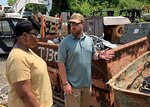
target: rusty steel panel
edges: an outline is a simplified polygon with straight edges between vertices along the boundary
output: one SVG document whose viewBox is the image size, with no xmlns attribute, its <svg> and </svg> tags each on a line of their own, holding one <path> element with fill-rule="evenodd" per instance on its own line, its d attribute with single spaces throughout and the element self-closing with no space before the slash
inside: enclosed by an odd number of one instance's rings
<svg viewBox="0 0 150 107">
<path fill-rule="evenodd" d="M 128 64 L 130 63 L 137 58 L 143 54 L 148 50 L 149 46 L 149 45 L 148 41 L 146 37 L 143 38 L 139 39 L 135 41 L 129 43 L 121 46 L 117 48 L 112 49 L 112 51 L 116 52 L 115 53 L 115 56 L 117 56 L 112 59 L 113 60 L 107 61 L 108 79 L 112 78 L 115 74 L 116 74 L 124 67 Z"/>
<path fill-rule="evenodd" d="M 149 103 L 150 99 L 150 95 L 149 97 L 146 97 L 142 95 L 131 93 L 120 91 L 118 91 L 114 90 L 115 96 L 115 100 L 114 107 L 150 107 L 150 101 Z"/>
<path fill-rule="evenodd" d="M 150 94 L 147 94 L 139 91 L 142 85 L 144 78 L 150 75 L 150 52 L 146 52 L 127 66 L 118 73 L 113 78 L 109 80 L 108 84 L 112 87 L 114 91 L 115 101 L 114 106 L 117 107 L 150 107 Z"/>
<path fill-rule="evenodd" d="M 54 69 L 54 68 L 48 66 L 48 72 L 51 82 L 52 87 L 53 99 L 55 100 L 53 100 L 56 105 L 57 103 L 57 106 L 62 107 L 64 107 L 64 95 L 62 82 L 59 74 L 58 69 Z"/>
<path fill-rule="evenodd" d="M 92 72 L 93 86 L 93 90 L 102 90 L 98 92 L 101 94 L 107 91 L 107 94 L 102 98 L 100 97 L 95 94 L 92 96 L 96 98 L 91 100 L 93 100 L 106 99 L 102 102 L 100 102 L 98 107 L 102 107 L 100 106 L 105 102 L 105 104 L 108 104 L 108 106 L 101 106 L 103 107 L 108 107 L 113 106 L 114 98 L 113 93 L 106 84 L 109 80 L 110 79 L 116 74 L 123 68 L 128 64 L 137 58 L 148 50 L 149 44 L 147 38 L 141 38 L 141 39 L 134 41 L 124 45 L 122 45 L 117 48 L 111 49 L 111 50 L 115 52 L 115 56 L 112 60 L 108 61 L 103 60 L 93 61 L 92 66 Z M 91 102 L 96 102 L 97 101 L 93 101 Z M 96 84 L 100 83 L 99 84 L 99 85 Z M 97 105 L 94 106 L 97 107 Z M 95 104 L 97 103 L 93 103 Z"/>
<path fill-rule="evenodd" d="M 124 45 L 122 45 L 117 48 L 112 49 L 110 49 L 116 53 L 116 55 L 112 60 L 108 61 L 103 60 L 93 61 L 92 64 L 92 76 L 93 82 L 91 102 L 92 107 L 111 107 L 113 106 L 114 98 L 114 94 L 111 90 L 110 92 L 110 87 L 106 84 L 110 78 L 114 76 L 116 74 L 125 66 L 138 57 L 142 54 L 146 52 L 148 47 L 148 42 L 146 38 L 142 38 L 138 40 Z M 36 48 L 33 49 L 33 51 L 46 61 L 49 69 L 49 73 L 51 80 L 54 97 L 55 102 L 56 100 L 62 103 L 63 105 L 63 90 L 62 86 L 61 81 L 58 70 L 57 62 L 58 48 L 59 44 L 49 44 L 42 41 L 47 41 L 47 38 L 43 38 L 38 44 Z"/>
<path fill-rule="evenodd" d="M 42 42 L 38 42 L 38 43 L 37 47 L 33 49 L 34 52 L 46 61 L 47 65 L 53 68 L 58 68 L 57 63 L 58 48 L 58 44 L 50 44 Z"/>
</svg>

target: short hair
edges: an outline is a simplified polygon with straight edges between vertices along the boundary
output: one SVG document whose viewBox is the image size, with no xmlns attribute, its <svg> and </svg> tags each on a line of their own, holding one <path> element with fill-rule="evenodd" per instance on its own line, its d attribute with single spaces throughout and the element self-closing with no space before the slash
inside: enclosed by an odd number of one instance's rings
<svg viewBox="0 0 150 107">
<path fill-rule="evenodd" d="M 40 29 L 40 25 L 38 21 L 34 20 L 22 20 L 24 21 L 19 21 L 16 25 L 15 29 L 16 37 L 20 36 L 24 33 L 22 32 L 27 32 L 27 33 L 34 29 L 38 30 L 39 33 Z"/>
</svg>

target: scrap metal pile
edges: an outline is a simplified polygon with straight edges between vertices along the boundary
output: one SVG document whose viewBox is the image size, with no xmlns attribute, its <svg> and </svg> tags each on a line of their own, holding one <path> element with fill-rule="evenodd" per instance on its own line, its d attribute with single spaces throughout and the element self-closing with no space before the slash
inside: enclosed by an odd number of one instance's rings
<svg viewBox="0 0 150 107">
<path fill-rule="evenodd" d="M 98 50 L 103 50 L 107 48 L 111 48 L 110 49 L 118 47 L 117 44 L 114 44 L 110 42 L 105 40 L 104 37 L 105 36 L 101 36 L 99 37 L 95 35 L 89 35 L 93 41 L 94 43 L 95 48 Z M 58 44 L 65 38 L 63 37 L 57 37 L 52 40 L 48 40 L 47 43 L 54 44 L 52 43 L 57 44 Z"/>
<path fill-rule="evenodd" d="M 90 36 L 92 39 L 94 43 L 95 48 L 98 50 L 102 50 L 107 48 L 111 48 L 110 49 L 118 47 L 117 44 L 113 44 L 110 42 L 103 39 L 104 37 L 104 35 L 100 37 L 99 37 L 95 35 L 90 35 Z"/>
</svg>

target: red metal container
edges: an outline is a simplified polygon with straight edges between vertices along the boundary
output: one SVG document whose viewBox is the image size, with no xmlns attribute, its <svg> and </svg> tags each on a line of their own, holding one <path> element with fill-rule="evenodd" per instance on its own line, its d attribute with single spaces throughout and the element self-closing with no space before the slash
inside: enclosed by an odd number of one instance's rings
<svg viewBox="0 0 150 107">
<path fill-rule="evenodd" d="M 144 84 L 148 83 L 148 81 L 147 81 L 144 83 L 145 77 L 149 80 L 148 78 L 150 77 L 150 52 L 148 52 L 142 55 L 127 66 L 118 73 L 113 78 L 108 81 L 109 85 L 113 88 L 115 97 L 115 104 L 114 102 L 115 107 L 150 107 L 150 87 L 144 87 Z M 143 88 L 143 91 L 139 91 L 142 90 Z"/>
</svg>

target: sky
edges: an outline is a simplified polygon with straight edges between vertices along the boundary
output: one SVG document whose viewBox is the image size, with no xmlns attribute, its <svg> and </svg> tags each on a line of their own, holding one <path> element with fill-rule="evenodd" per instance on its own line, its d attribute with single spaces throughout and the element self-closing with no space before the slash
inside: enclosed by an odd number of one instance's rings
<svg viewBox="0 0 150 107">
<path fill-rule="evenodd" d="M 7 0 L 0 0 L 0 4 L 3 5 L 7 5 Z"/>
</svg>

